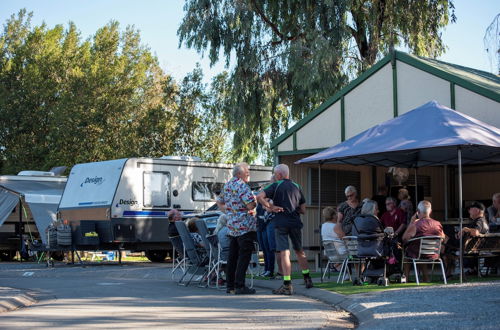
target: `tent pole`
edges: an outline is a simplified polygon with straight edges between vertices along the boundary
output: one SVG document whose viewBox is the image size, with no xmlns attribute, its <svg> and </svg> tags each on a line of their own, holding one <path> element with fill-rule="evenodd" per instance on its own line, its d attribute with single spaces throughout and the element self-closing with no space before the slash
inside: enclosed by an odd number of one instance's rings
<svg viewBox="0 0 500 330">
<path fill-rule="evenodd" d="M 448 175 L 448 166 L 446 165 L 444 165 L 444 176 L 443 174 L 444 183 L 443 181 L 444 187 L 444 220 L 446 221 L 448 218 Z"/>
<path fill-rule="evenodd" d="M 320 271 L 321 278 L 321 282 L 323 282 L 323 278 L 322 273 L 323 275 L 322 268 L 322 248 L 321 227 L 321 166 L 321 162 L 319 162 L 318 171 L 318 220 L 319 240 L 319 253 L 318 260 Z"/>
<path fill-rule="evenodd" d="M 414 178 L 415 176 L 415 211 L 418 205 L 418 186 L 417 171 L 417 167 L 415 167 Z"/>
<path fill-rule="evenodd" d="M 459 238 L 460 240 L 459 245 L 460 243 L 460 283 L 463 283 L 463 237 L 462 233 L 463 225 L 463 217 L 462 204 L 463 198 L 462 175 L 462 160 L 461 149 L 462 148 L 458 147 L 458 181 L 459 203 L 459 223 L 460 221 L 459 229 L 461 234 Z"/>
</svg>

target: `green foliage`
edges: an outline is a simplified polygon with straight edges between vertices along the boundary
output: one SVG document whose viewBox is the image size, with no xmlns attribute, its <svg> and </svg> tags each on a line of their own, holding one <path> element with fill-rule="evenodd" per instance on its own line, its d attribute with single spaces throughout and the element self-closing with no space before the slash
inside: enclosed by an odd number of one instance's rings
<svg viewBox="0 0 500 330">
<path fill-rule="evenodd" d="M 267 154 L 265 147 L 269 138 L 274 139 L 293 121 L 298 120 L 345 85 L 351 77 L 365 70 L 392 47 L 400 45 L 406 46 L 417 55 L 436 56 L 443 52 L 444 48 L 440 34 L 442 28 L 448 24 L 450 11 L 454 20 L 452 0 L 401 1 L 395 0 L 332 0 L 309 1 L 297 0 L 282 1 L 250 0 L 237 1 L 221 0 L 186 0 L 184 20 L 178 30 L 180 43 L 203 54 L 207 53 L 212 64 L 222 59 L 228 67 L 233 65 L 228 78 L 230 89 L 222 110 L 233 136 L 234 158 L 252 160 L 259 154 Z"/>
<path fill-rule="evenodd" d="M 201 155 L 205 160 L 220 160 L 224 153 L 220 142 L 206 147 L 206 141 L 225 139 L 224 125 L 213 127 L 217 121 L 211 121 L 215 115 L 208 102 L 218 93 L 210 91 L 201 83 L 202 73 L 198 67 L 184 79 L 180 86 L 160 69 L 157 60 L 141 42 L 139 33 L 130 26 L 121 33 L 117 22 L 112 22 L 101 28 L 90 39 L 82 40 L 76 26 L 72 23 L 65 29 L 59 25 L 49 29 L 45 24 L 31 28 L 30 22 L 31 15 L 22 10 L 7 21 L 0 37 L 0 157 L 2 173 L 14 173 L 23 169 L 48 169 L 53 166 L 137 156 L 157 157 L 169 154 Z"/>
</svg>

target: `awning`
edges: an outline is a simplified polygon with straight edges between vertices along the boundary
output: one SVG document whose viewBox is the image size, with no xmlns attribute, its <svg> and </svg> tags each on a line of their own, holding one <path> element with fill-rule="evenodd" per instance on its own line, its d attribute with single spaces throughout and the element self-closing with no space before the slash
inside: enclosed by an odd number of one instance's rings
<svg viewBox="0 0 500 330">
<path fill-rule="evenodd" d="M 12 212 L 18 203 L 19 201 L 19 197 L 5 189 L 0 189 L 0 226 L 2 225 Z"/>
<path fill-rule="evenodd" d="M 457 165 L 457 148 L 462 149 L 462 164 L 473 164 L 500 163 L 500 129 L 482 122 L 464 114 L 441 105 L 435 101 L 431 101 L 409 112 L 375 126 L 343 142 L 316 154 L 298 161 L 297 163 L 335 163 L 340 164 L 409 167 L 418 167 L 438 165 Z"/>
<path fill-rule="evenodd" d="M 24 196 L 24 202 L 30 210 L 43 243 L 46 243 L 46 238 L 45 231 L 51 222 L 56 220 L 56 213 L 66 182 L 66 178 L 45 178 L 35 179 L 27 177 L 17 177 L 13 176 L 12 178 L 2 179 L 0 182 L 0 224 L 1 226 L 19 202 L 20 196 Z"/>
</svg>

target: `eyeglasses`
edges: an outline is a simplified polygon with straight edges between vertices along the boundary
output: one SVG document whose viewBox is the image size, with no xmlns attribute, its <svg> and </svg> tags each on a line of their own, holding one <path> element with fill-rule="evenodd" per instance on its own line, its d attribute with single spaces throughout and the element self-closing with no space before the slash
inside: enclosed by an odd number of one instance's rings
<svg viewBox="0 0 500 330">
<path fill-rule="evenodd" d="M 355 194 L 353 193 L 349 194 L 346 194 L 346 198 L 350 198 L 355 196 Z"/>
</svg>

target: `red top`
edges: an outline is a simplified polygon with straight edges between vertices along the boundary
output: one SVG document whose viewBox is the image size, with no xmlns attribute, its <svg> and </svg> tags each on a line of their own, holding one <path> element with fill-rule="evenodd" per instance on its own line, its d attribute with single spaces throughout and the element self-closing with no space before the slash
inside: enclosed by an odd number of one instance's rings
<svg viewBox="0 0 500 330">
<path fill-rule="evenodd" d="M 391 227 L 396 231 L 400 226 L 402 224 L 406 222 L 406 217 L 405 212 L 398 208 L 396 208 L 394 213 L 392 215 L 390 211 L 385 212 L 380 219 L 385 228 L 386 227 Z"/>
<path fill-rule="evenodd" d="M 419 220 L 415 223 L 416 229 L 416 233 L 414 238 L 425 236 L 439 236 L 443 237 L 443 230 L 442 226 L 440 222 L 430 218 L 424 218 Z M 418 257 L 419 245 L 418 241 L 414 241 L 409 244 L 406 251 L 407 255 L 412 258 Z M 422 258 L 431 259 L 435 259 L 439 258 L 439 254 L 421 256 Z"/>
</svg>

